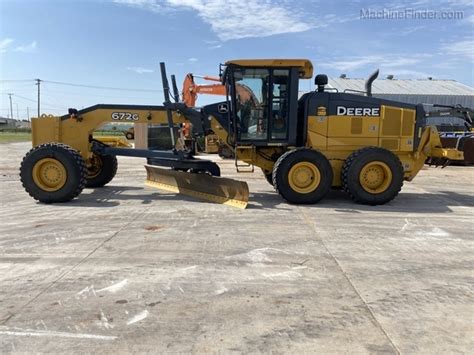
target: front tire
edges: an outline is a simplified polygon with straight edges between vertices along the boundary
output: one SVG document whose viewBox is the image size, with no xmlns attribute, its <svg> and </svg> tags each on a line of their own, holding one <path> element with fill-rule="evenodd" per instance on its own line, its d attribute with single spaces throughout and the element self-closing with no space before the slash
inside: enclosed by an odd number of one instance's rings
<svg viewBox="0 0 474 355">
<path fill-rule="evenodd" d="M 86 186 L 88 188 L 93 188 L 102 187 L 108 183 L 113 179 L 117 172 L 118 164 L 116 156 L 108 155 L 100 155 L 94 153 L 92 158 L 91 163 L 88 167 L 87 172 L 88 170 Z"/>
<path fill-rule="evenodd" d="M 379 205 L 387 203 L 397 196 L 403 185 L 404 172 L 403 167 L 398 157 L 391 152 L 385 149 L 377 147 L 367 147 L 360 150 L 353 152 L 346 160 L 342 169 L 342 174 L 341 179 L 344 190 L 349 193 L 350 197 L 355 201 L 362 204 L 375 205 Z"/>
<path fill-rule="evenodd" d="M 301 204 L 313 204 L 321 200 L 329 191 L 331 187 L 333 178 L 333 170 L 327 158 L 320 152 L 314 150 L 303 148 L 287 151 L 276 162 L 273 169 L 273 185 L 281 196 L 290 203 Z"/>
<path fill-rule="evenodd" d="M 67 145 L 60 143 L 46 143 L 38 146 L 30 150 L 23 159 L 20 169 L 20 178 L 23 186 L 30 196 L 39 201 L 45 203 L 54 203 L 67 202 L 78 196 L 82 191 L 85 186 L 87 173 L 85 162 L 80 153 Z"/>
</svg>

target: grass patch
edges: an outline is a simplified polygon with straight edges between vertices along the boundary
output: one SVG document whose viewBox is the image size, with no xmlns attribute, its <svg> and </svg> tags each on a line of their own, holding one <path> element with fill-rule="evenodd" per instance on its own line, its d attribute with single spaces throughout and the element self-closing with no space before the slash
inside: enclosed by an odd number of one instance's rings
<svg viewBox="0 0 474 355">
<path fill-rule="evenodd" d="M 94 131 L 93 134 L 95 136 L 124 136 L 124 131 L 118 130 L 96 130 L 98 131 Z"/>
<path fill-rule="evenodd" d="M 6 132 L 0 131 L 0 144 L 3 143 L 22 142 L 27 141 L 31 141 L 31 133 L 29 132 Z"/>
</svg>

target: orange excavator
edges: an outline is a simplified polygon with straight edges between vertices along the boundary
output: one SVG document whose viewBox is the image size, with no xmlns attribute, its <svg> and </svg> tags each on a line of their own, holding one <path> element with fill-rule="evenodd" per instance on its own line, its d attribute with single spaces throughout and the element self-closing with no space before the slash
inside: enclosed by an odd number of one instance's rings
<svg viewBox="0 0 474 355">
<path fill-rule="evenodd" d="M 195 107 L 199 94 L 226 96 L 226 87 L 221 83 L 221 79 L 217 77 L 207 76 L 201 76 L 188 73 L 183 81 L 182 98 L 182 102 L 186 104 L 187 107 Z M 207 153 L 217 153 L 224 158 L 234 158 L 234 153 L 230 150 L 226 144 L 221 144 L 217 135 L 213 134 L 208 134 L 205 138 L 205 144 L 204 151 Z M 236 85 L 237 96 L 240 102 L 258 102 L 252 90 L 246 86 L 241 84 Z M 220 84 L 196 84 L 193 78 L 199 78 L 208 81 L 218 82 Z"/>
<path fill-rule="evenodd" d="M 221 83 L 221 79 L 217 77 L 207 76 L 200 76 L 188 73 L 183 81 L 182 100 L 188 107 L 195 107 L 198 96 L 198 94 L 204 94 L 226 96 L 226 87 Z M 237 84 L 236 89 L 239 101 L 244 102 L 249 101 L 258 102 L 252 90 L 243 84 Z M 195 84 L 194 77 L 209 81 L 219 82 L 219 84 Z"/>
<path fill-rule="evenodd" d="M 182 97 L 182 101 L 189 107 L 195 107 L 198 96 L 198 94 L 202 94 L 217 95 L 226 96 L 226 90 L 225 86 L 221 84 L 221 80 L 217 77 L 205 76 L 199 76 L 188 73 L 185 78 L 183 82 Z M 196 77 L 209 81 L 219 82 L 219 84 L 214 84 L 196 85 L 194 79 Z"/>
</svg>

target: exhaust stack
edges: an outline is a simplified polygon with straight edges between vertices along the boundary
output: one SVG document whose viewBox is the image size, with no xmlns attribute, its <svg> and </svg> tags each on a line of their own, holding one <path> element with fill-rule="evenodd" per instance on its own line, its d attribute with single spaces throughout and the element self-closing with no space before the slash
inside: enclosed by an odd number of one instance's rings
<svg viewBox="0 0 474 355">
<path fill-rule="evenodd" d="M 378 69 L 372 73 L 367 80 L 365 84 L 366 95 L 369 97 L 373 96 L 372 95 L 372 84 L 378 76 L 379 74 L 379 69 Z"/>
</svg>

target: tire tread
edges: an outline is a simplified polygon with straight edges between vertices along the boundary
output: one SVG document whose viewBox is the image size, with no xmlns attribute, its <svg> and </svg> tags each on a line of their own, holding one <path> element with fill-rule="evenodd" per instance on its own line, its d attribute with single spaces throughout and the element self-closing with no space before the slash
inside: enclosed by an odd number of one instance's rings
<svg viewBox="0 0 474 355">
<path fill-rule="evenodd" d="M 367 152 L 374 151 L 383 152 L 384 154 L 388 153 L 392 155 L 396 158 L 397 164 L 397 168 L 402 176 L 404 172 L 403 167 L 399 159 L 395 154 L 390 151 L 380 147 L 368 146 L 353 152 L 345 161 L 341 172 L 342 188 L 350 197 L 354 201 L 358 203 L 364 204 L 375 205 L 379 203 L 370 203 L 362 199 L 351 191 L 348 186 L 349 175 L 349 171 L 353 163 L 358 160 L 359 157 Z M 403 183 L 403 179 L 400 185 L 390 198 L 386 199 L 383 204 L 387 203 L 395 198 L 401 190 Z"/>
<path fill-rule="evenodd" d="M 63 143 L 45 143 L 31 148 L 24 157 L 20 165 L 20 178 L 22 185 L 25 190 L 32 198 L 41 202 L 47 203 L 51 203 L 50 199 L 43 198 L 36 196 L 31 192 L 27 182 L 24 175 L 28 171 L 26 166 L 32 154 L 39 150 L 46 149 L 57 150 L 57 148 L 63 149 L 69 153 L 73 157 L 76 162 L 80 172 L 79 183 L 75 189 L 71 191 L 65 196 L 53 202 L 67 202 L 73 199 L 79 195 L 82 191 L 86 185 L 87 168 L 84 160 L 78 151 L 67 145 Z"/>
</svg>

